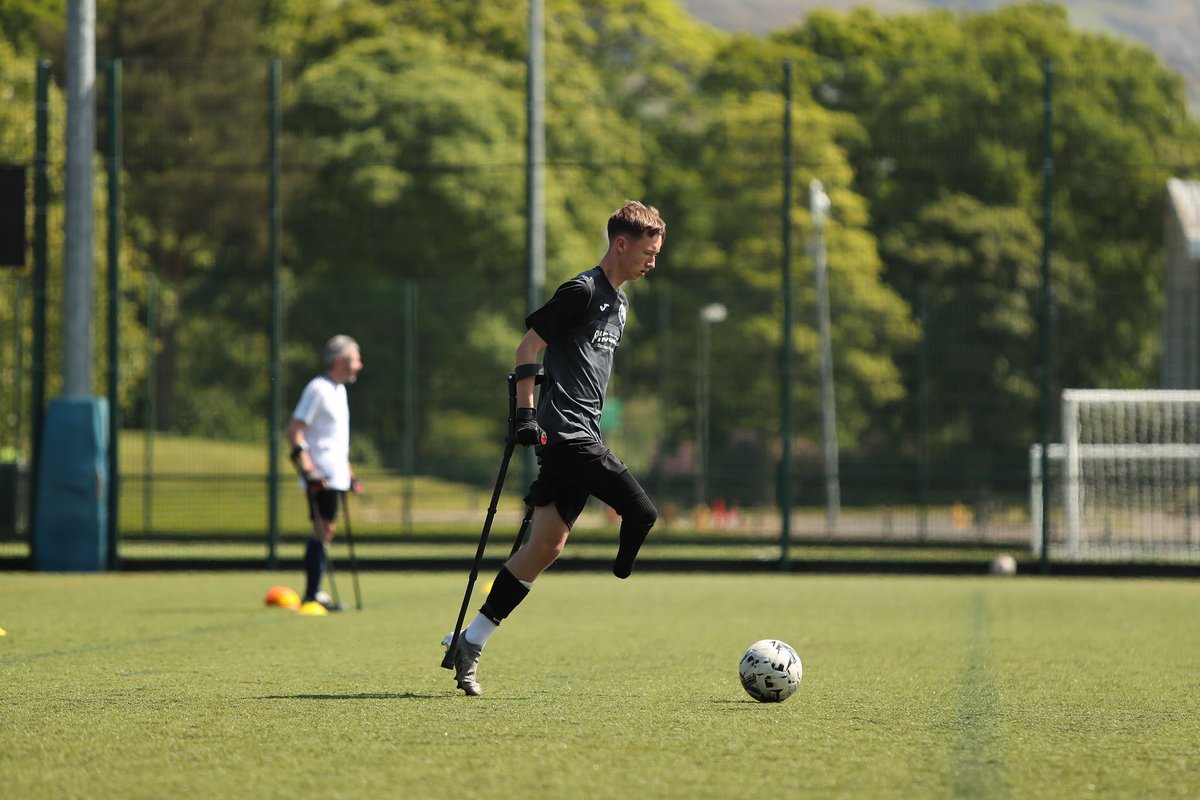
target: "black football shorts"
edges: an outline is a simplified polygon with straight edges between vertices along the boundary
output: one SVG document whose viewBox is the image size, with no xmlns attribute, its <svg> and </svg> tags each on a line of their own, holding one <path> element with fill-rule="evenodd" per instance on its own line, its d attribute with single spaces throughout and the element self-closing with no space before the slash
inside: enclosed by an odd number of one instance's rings
<svg viewBox="0 0 1200 800">
<path fill-rule="evenodd" d="M 310 495 L 309 508 L 309 518 L 313 518 L 314 507 L 324 521 L 336 520 L 339 503 L 344 492 L 338 490 L 322 489 Z"/>
<path fill-rule="evenodd" d="M 560 442 L 536 448 L 539 466 L 539 472 L 524 500 L 527 504 L 535 507 L 553 504 L 570 529 L 585 507 L 588 496 L 594 496 L 614 508 L 623 508 L 625 500 L 643 491 L 629 473 L 628 467 L 601 442 L 590 440 L 583 442 Z"/>
</svg>

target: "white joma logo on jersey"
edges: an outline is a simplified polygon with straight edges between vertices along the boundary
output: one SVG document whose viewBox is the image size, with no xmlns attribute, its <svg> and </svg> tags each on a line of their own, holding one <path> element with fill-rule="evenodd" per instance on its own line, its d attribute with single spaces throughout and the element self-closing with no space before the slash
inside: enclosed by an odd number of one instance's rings
<svg viewBox="0 0 1200 800">
<path fill-rule="evenodd" d="M 610 306 L 610 304 L 606 303 L 602 303 L 599 307 L 601 311 L 606 311 Z"/>
</svg>

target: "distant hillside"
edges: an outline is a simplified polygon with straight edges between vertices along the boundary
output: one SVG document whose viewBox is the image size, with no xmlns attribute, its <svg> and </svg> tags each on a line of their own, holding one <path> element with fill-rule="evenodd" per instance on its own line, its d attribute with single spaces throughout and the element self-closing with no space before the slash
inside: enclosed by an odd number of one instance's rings
<svg viewBox="0 0 1200 800">
<path fill-rule="evenodd" d="M 1142 43 L 1159 54 L 1163 62 L 1180 73 L 1188 84 L 1192 112 L 1200 114 L 1200 0 L 1063 0 L 1073 25 L 1080 29 L 1108 33 Z M 799 24 L 810 10 L 821 8 L 843 10 L 866 5 L 874 8 L 883 14 L 910 13 L 936 8 L 963 11 L 981 11 L 1009 4 L 999 0 L 802 0 L 680 0 L 681 4 L 696 18 L 720 29 L 731 31 L 747 31 L 760 34 Z"/>
</svg>

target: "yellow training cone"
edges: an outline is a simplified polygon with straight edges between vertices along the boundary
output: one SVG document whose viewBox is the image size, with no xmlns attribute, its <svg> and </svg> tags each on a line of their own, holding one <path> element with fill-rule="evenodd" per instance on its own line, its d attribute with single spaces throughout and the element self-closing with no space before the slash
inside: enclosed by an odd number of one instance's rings
<svg viewBox="0 0 1200 800">
<path fill-rule="evenodd" d="M 303 615 L 320 616 L 328 615 L 328 610 L 322 605 L 315 601 L 309 601 L 302 604 L 297 612 Z"/>
</svg>

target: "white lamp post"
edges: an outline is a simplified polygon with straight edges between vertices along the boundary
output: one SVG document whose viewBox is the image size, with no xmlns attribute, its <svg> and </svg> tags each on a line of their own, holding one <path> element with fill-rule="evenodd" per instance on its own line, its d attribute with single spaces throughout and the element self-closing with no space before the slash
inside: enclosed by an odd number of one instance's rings
<svg viewBox="0 0 1200 800">
<path fill-rule="evenodd" d="M 699 367 L 697 371 L 696 418 L 697 462 L 696 495 L 696 506 L 707 505 L 707 478 L 708 472 L 711 366 L 711 325 L 727 320 L 729 309 L 722 303 L 710 303 L 701 308 L 698 315 Z"/>
<path fill-rule="evenodd" d="M 813 250 L 820 356 L 820 388 L 822 419 L 822 444 L 826 491 L 828 533 L 836 532 L 840 507 L 840 487 L 832 359 L 830 311 L 824 227 L 831 204 L 821 182 L 815 179 L 810 182 L 810 211 L 813 227 Z"/>
</svg>

